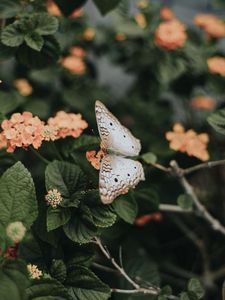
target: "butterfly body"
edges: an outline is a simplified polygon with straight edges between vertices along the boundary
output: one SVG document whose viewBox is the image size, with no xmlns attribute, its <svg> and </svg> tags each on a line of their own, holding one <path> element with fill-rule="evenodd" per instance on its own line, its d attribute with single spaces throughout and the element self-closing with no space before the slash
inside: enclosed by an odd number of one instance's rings
<svg viewBox="0 0 225 300">
<path fill-rule="evenodd" d="M 105 204 L 109 204 L 117 197 L 128 192 L 129 188 L 133 188 L 138 184 L 140 180 L 144 180 L 144 172 L 141 163 L 126 157 L 137 156 L 142 148 L 139 140 L 135 138 L 129 130 L 121 124 L 118 120 L 100 101 L 96 101 L 95 109 L 98 128 L 101 139 L 101 146 L 106 150 L 106 154 L 103 158 L 101 163 L 99 181 L 99 188 L 101 201 Z"/>
</svg>

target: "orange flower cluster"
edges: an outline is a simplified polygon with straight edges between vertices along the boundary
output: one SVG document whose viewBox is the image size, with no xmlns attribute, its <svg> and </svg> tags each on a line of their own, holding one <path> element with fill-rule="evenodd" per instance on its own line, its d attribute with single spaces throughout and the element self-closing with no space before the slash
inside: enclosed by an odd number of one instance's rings
<svg viewBox="0 0 225 300">
<path fill-rule="evenodd" d="M 194 23 L 201 28 L 211 37 L 216 39 L 225 37 L 225 23 L 217 17 L 215 15 L 207 14 L 197 14 L 194 19 Z"/>
<path fill-rule="evenodd" d="M 62 66 L 68 70 L 73 74 L 78 75 L 84 75 L 86 70 L 86 65 L 83 59 L 86 55 L 86 53 L 84 49 L 80 47 L 72 47 L 70 50 L 70 55 L 62 59 L 61 62 Z"/>
<path fill-rule="evenodd" d="M 165 21 L 169 21 L 175 19 L 176 19 L 176 17 L 174 13 L 170 8 L 166 7 L 162 7 L 160 10 L 160 15 L 161 19 L 163 19 Z"/>
<path fill-rule="evenodd" d="M 144 215 L 140 217 L 135 220 L 135 224 L 138 226 L 144 226 L 151 221 L 159 222 L 162 221 L 162 214 L 159 212 L 154 213 L 145 215 Z"/>
<path fill-rule="evenodd" d="M 31 145 L 37 150 L 41 145 L 43 140 L 42 132 L 44 127 L 44 123 L 37 117 L 33 117 L 32 113 L 28 112 L 21 113 L 23 114 L 18 113 L 14 113 L 9 120 L 4 120 L 1 125 L 1 127 L 3 130 L 1 134 L 2 139 L 6 141 L 7 145 L 7 152 L 14 152 L 15 148 L 18 147 L 26 148 Z"/>
<path fill-rule="evenodd" d="M 101 149 L 100 151 L 96 152 L 95 150 L 87 151 L 86 153 L 86 157 L 87 159 L 95 169 L 99 170 L 100 169 L 101 161 L 105 154 L 105 152 Z"/>
<path fill-rule="evenodd" d="M 210 58 L 207 61 L 208 68 L 210 73 L 215 74 L 221 75 L 221 76 L 225 77 L 225 57 L 215 56 Z"/>
<path fill-rule="evenodd" d="M 81 114 L 67 113 L 63 111 L 58 111 L 60 112 L 57 112 L 55 117 L 52 117 L 48 119 L 48 125 L 56 129 L 57 131 L 56 139 L 63 138 L 68 137 L 66 136 L 71 136 L 75 138 L 79 137 L 83 131 L 88 125 L 86 121 L 82 119 L 82 118 Z"/>
<path fill-rule="evenodd" d="M 178 123 L 173 126 L 173 131 L 169 132 L 166 133 L 166 139 L 171 142 L 170 143 L 170 148 L 176 151 L 179 151 L 185 153 L 190 156 L 193 156 L 203 161 L 205 161 L 209 160 L 209 154 L 207 150 L 207 145 L 209 141 L 209 137 L 206 133 L 198 134 L 193 130 L 189 130 L 185 133 L 184 127 L 180 124 Z"/>
<path fill-rule="evenodd" d="M 24 96 L 28 96 L 32 94 L 33 90 L 33 89 L 29 82 L 25 79 L 21 78 L 22 79 L 18 79 L 14 81 L 14 84 L 18 91 L 20 95 Z"/>
<path fill-rule="evenodd" d="M 191 106 L 196 109 L 205 110 L 211 111 L 212 110 L 215 108 L 216 104 L 215 100 L 211 97 L 207 96 L 197 96 L 193 98 L 192 98 L 191 102 Z"/>
<path fill-rule="evenodd" d="M 176 20 L 172 20 L 170 21 L 162 22 L 158 27 L 156 30 L 155 35 L 155 41 L 156 45 L 164 49 L 171 50 L 173 50 L 183 46 L 187 39 L 186 29 L 184 25 L 180 22 Z"/>
<path fill-rule="evenodd" d="M 49 118 L 47 125 L 37 117 L 32 115 L 32 113 L 28 112 L 18 113 L 14 113 L 9 120 L 4 120 L 1 125 L 2 132 L 0 134 L 0 149 L 7 148 L 7 152 L 14 152 L 17 146 L 26 149 L 31 145 L 36 149 L 40 147 L 43 141 L 53 141 L 60 138 L 64 138 L 67 136 L 72 136 L 75 138 L 79 137 L 82 132 L 89 125 L 82 118 L 80 114 L 67 113 L 62 111 L 59 111 L 54 118 Z"/>
<path fill-rule="evenodd" d="M 115 37 L 116 40 L 120 42 L 126 40 L 126 35 L 123 33 L 118 32 Z"/>
</svg>

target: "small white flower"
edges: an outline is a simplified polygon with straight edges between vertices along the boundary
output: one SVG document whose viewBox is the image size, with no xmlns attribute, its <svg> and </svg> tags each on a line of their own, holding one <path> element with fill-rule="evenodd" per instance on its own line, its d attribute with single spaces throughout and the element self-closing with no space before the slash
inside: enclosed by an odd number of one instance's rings
<svg viewBox="0 0 225 300">
<path fill-rule="evenodd" d="M 56 207 L 61 203 L 63 199 L 60 192 L 56 189 L 52 189 L 54 190 L 49 190 L 46 196 L 45 197 L 46 202 L 47 200 L 48 205 L 49 205 L 54 208 L 58 208 Z"/>
<path fill-rule="evenodd" d="M 27 268 L 31 278 L 34 279 L 40 279 L 43 275 L 42 271 L 38 269 L 39 268 L 35 265 L 29 264 L 28 263 Z"/>
<path fill-rule="evenodd" d="M 6 233 L 9 238 L 15 243 L 19 243 L 24 238 L 26 231 L 26 229 L 22 222 L 18 221 L 9 224 L 6 229 Z"/>
</svg>

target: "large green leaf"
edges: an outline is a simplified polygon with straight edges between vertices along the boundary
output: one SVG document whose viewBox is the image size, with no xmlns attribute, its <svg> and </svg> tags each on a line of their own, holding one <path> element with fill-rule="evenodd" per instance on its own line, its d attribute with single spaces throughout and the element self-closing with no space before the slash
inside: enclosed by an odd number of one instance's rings
<svg viewBox="0 0 225 300">
<path fill-rule="evenodd" d="M 86 300 L 108 300 L 111 294 L 110 288 L 105 284 L 91 271 L 87 268 L 85 267 L 77 266 L 77 267 L 70 271 L 66 280 L 65 284 L 68 288 L 69 292 L 73 299 Z"/>
<path fill-rule="evenodd" d="M 24 36 L 26 37 L 24 38 L 27 45 L 28 46 L 33 49 L 37 51 L 41 51 L 42 48 L 44 44 L 44 40 L 41 35 L 36 32 L 33 32 Z"/>
<path fill-rule="evenodd" d="M 16 47 L 20 46 L 23 43 L 24 39 L 24 35 L 19 26 L 19 21 L 15 21 L 14 23 L 7 26 L 2 30 L 1 36 L 1 40 L 4 45 L 11 47 Z"/>
<path fill-rule="evenodd" d="M 85 190 L 86 184 L 86 179 L 85 175 L 82 171 L 77 165 L 70 163 L 66 162 L 54 161 L 47 166 L 45 174 L 46 189 L 49 190 L 53 189 L 57 189 L 61 193 L 63 198 L 66 199 L 76 200 L 77 199 L 71 199 L 76 192 Z"/>
<path fill-rule="evenodd" d="M 20 106 L 23 102 L 23 97 L 20 96 L 16 93 L 11 93 L 3 91 L 0 91 L 0 109 L 2 114 L 7 114 L 13 111 Z"/>
<path fill-rule="evenodd" d="M 95 225 L 95 226 L 104 228 L 107 227 L 112 226 L 115 222 L 117 218 L 116 214 L 110 209 L 110 207 L 102 205 L 99 206 L 89 207 L 90 213 L 92 214 L 93 222 Z"/>
<path fill-rule="evenodd" d="M 52 277 L 61 282 L 64 282 L 67 276 L 67 271 L 66 266 L 63 261 L 64 260 L 59 259 L 57 260 L 53 260 L 50 270 L 50 273 Z"/>
<path fill-rule="evenodd" d="M 79 137 L 80 138 L 70 140 L 67 145 L 63 148 L 63 151 L 66 156 L 69 156 L 72 152 L 77 151 L 84 151 L 93 149 L 99 146 L 100 142 L 99 138 L 95 136 L 91 136 L 83 134 Z"/>
<path fill-rule="evenodd" d="M 36 23 L 36 27 L 35 32 L 39 34 L 40 35 L 50 35 L 55 33 L 58 29 L 59 23 L 56 17 L 50 15 L 46 13 L 38 13 L 40 14 L 35 14 L 33 17 Z"/>
<path fill-rule="evenodd" d="M 28 300 L 72 300 L 72 299 L 69 295 L 65 287 L 57 281 L 53 279 L 40 279 L 32 282 L 31 286 L 26 290 L 28 298 Z"/>
<path fill-rule="evenodd" d="M 191 278 L 189 282 L 188 283 L 188 290 L 189 292 L 193 292 L 197 297 L 197 299 L 201 299 L 204 296 L 205 292 L 201 283 L 197 278 Z"/>
<path fill-rule="evenodd" d="M 22 6 L 19 0 L 1 0 L 0 3 L 0 19 L 5 19 L 13 17 L 16 15 L 22 10 Z"/>
<path fill-rule="evenodd" d="M 21 261 L 16 260 L 18 261 L 6 260 L 0 267 L 0 277 L 1 281 L 0 286 L 0 299 L 3 300 L 25 300 L 26 298 L 25 290 L 28 286 L 29 284 L 27 268 L 25 263 Z"/>
<path fill-rule="evenodd" d="M 135 219 L 137 215 L 138 209 L 137 203 L 135 199 L 131 193 L 127 194 L 129 195 L 119 197 L 114 201 L 112 205 L 119 217 L 123 219 L 124 221 L 128 223 L 133 224 Z"/>
<path fill-rule="evenodd" d="M 47 213 L 47 230 L 50 231 L 55 229 L 67 223 L 69 220 L 71 216 L 71 211 L 67 208 L 60 208 L 54 209 L 50 207 L 49 206 Z"/>
<path fill-rule="evenodd" d="M 108 14 L 107 13 L 115 8 L 116 8 L 116 6 L 122 1 L 120 0 L 94 0 L 94 2 L 98 8 L 102 15 Z"/>
<path fill-rule="evenodd" d="M 21 162 L 18 162 L 10 168 L 4 173 L 0 179 L 0 222 L 3 224 L 7 224 L 11 222 L 18 221 L 22 221 L 24 225 L 28 228 L 32 225 L 37 216 L 37 207 L 35 191 L 33 180 L 28 170 L 24 166 Z"/>
</svg>

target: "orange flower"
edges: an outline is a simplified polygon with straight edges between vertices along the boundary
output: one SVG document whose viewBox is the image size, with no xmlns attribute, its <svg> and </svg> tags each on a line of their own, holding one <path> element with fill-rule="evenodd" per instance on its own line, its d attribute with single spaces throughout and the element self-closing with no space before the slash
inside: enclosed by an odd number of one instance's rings
<svg viewBox="0 0 225 300">
<path fill-rule="evenodd" d="M 76 9 L 71 13 L 70 17 L 74 18 L 78 18 L 83 16 L 84 14 L 83 9 L 79 8 L 80 9 Z"/>
<path fill-rule="evenodd" d="M 213 74 L 218 74 L 224 77 L 225 77 L 225 57 L 215 56 L 210 58 L 207 61 L 209 72 Z"/>
<path fill-rule="evenodd" d="M 3 133 L 0 133 L 0 150 L 8 148 L 7 147 L 7 142 L 6 138 L 1 134 Z"/>
<path fill-rule="evenodd" d="M 126 35 L 122 33 L 117 33 L 115 37 L 116 40 L 118 41 L 122 41 L 126 40 Z"/>
<path fill-rule="evenodd" d="M 158 27 L 156 30 L 155 35 L 155 43 L 160 47 L 169 50 L 173 50 L 177 48 L 182 47 L 186 41 L 187 37 L 186 30 L 185 26 L 183 24 L 176 20 L 171 20 L 173 21 L 162 22 Z"/>
<path fill-rule="evenodd" d="M 60 112 L 57 112 L 55 117 L 53 117 L 49 118 L 47 123 L 57 131 L 56 139 L 63 138 L 70 136 L 76 138 L 80 136 L 84 129 L 88 127 L 88 125 L 86 121 L 81 118 L 83 117 L 79 114 L 69 113 L 67 113 L 63 111 L 58 111 Z"/>
<path fill-rule="evenodd" d="M 78 75 L 84 75 L 86 70 L 86 66 L 84 61 L 80 58 L 75 56 L 68 56 L 61 60 L 61 62 L 62 66 L 68 70 L 73 74 Z"/>
<path fill-rule="evenodd" d="M 105 154 L 104 149 L 103 151 L 102 149 L 97 152 L 95 150 L 87 151 L 86 153 L 86 157 L 87 159 L 95 169 L 99 170 L 100 169 L 101 161 Z"/>
<path fill-rule="evenodd" d="M 83 38 L 87 41 L 92 41 L 94 39 L 95 35 L 95 30 L 93 28 L 90 27 L 86 28 L 86 29 L 83 34 Z"/>
<path fill-rule="evenodd" d="M 191 106 L 196 109 L 208 110 L 210 111 L 214 109 L 216 105 L 215 101 L 212 97 L 206 96 L 197 96 L 193 98 L 192 98 L 191 102 Z"/>
<path fill-rule="evenodd" d="M 210 37 L 215 38 L 223 38 L 225 35 L 225 23 L 221 20 L 215 16 L 210 14 L 198 14 L 194 19 L 194 23 L 198 26 L 204 29 L 204 30 Z"/>
<path fill-rule="evenodd" d="M 57 5 L 53 0 L 48 0 L 47 3 L 47 10 L 50 15 L 57 16 L 62 16 L 62 15 L 61 11 Z"/>
<path fill-rule="evenodd" d="M 135 16 L 134 18 L 136 22 L 139 26 L 139 27 L 144 28 L 147 26 L 147 22 L 145 17 L 144 14 L 140 13 L 136 15 Z"/>
<path fill-rule="evenodd" d="M 86 52 L 83 48 L 76 46 L 71 48 L 70 47 L 70 51 L 69 49 L 71 55 L 74 56 L 81 58 L 84 58 L 86 56 Z"/>
<path fill-rule="evenodd" d="M 209 141 L 209 139 L 208 135 L 204 133 L 202 134 L 198 134 L 193 130 L 189 130 L 185 133 L 184 127 L 180 124 L 178 123 L 174 125 L 173 130 L 172 132 L 167 132 L 166 135 L 166 139 L 171 142 L 170 143 L 170 148 L 176 151 L 185 152 L 190 156 L 193 156 L 203 161 L 207 161 L 209 159 L 209 155 L 207 149 L 207 145 Z"/>
<path fill-rule="evenodd" d="M 29 82 L 25 79 L 18 79 L 14 81 L 14 84 L 20 94 L 20 95 L 24 96 L 28 96 L 32 94 L 33 90 L 33 89 Z"/>
<path fill-rule="evenodd" d="M 160 15 L 161 19 L 163 19 L 165 21 L 169 21 L 175 19 L 176 17 L 172 10 L 170 8 L 166 7 L 162 7 L 160 10 Z"/>
<path fill-rule="evenodd" d="M 14 113 L 9 120 L 4 120 L 1 125 L 1 127 L 3 130 L 1 134 L 3 138 L 7 144 L 7 152 L 14 152 L 15 148 L 18 147 L 26 148 L 31 145 L 37 150 L 41 145 L 43 140 L 42 132 L 44 127 L 44 123 L 37 117 L 33 117 L 32 113 L 28 112 L 23 112 L 22 114 L 18 113 Z"/>
<path fill-rule="evenodd" d="M 154 213 L 145 215 L 144 215 L 140 217 L 135 220 L 135 224 L 138 226 L 143 226 L 150 222 L 150 221 L 154 221 L 158 222 L 162 221 L 162 214 L 159 212 Z"/>
</svg>

